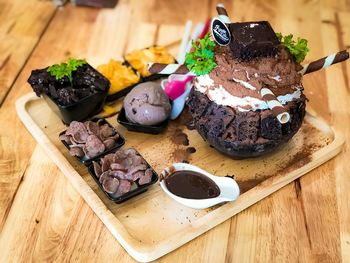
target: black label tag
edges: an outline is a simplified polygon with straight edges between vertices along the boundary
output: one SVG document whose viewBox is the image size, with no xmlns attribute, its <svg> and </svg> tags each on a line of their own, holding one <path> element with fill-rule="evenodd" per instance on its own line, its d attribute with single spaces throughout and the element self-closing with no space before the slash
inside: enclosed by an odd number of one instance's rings
<svg viewBox="0 0 350 263">
<path fill-rule="evenodd" d="M 212 21 L 211 26 L 211 32 L 214 39 L 219 45 L 224 46 L 228 45 L 231 41 L 231 36 L 230 32 L 228 28 L 220 19 L 216 18 L 215 17 Z"/>
</svg>

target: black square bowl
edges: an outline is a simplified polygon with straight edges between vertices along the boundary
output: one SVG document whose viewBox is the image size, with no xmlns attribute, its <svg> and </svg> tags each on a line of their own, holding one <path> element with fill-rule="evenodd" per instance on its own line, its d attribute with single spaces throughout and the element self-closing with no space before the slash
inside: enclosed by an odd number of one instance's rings
<svg viewBox="0 0 350 263">
<path fill-rule="evenodd" d="M 108 102 L 113 101 L 125 96 L 137 85 L 143 82 L 141 78 L 140 81 L 125 88 L 113 94 L 107 96 L 106 101 Z"/>
<path fill-rule="evenodd" d="M 115 196 L 104 191 L 103 187 L 99 181 L 99 178 L 96 176 L 93 165 L 92 163 L 88 168 L 88 171 L 100 188 L 108 198 L 109 199 L 114 202 L 119 204 L 135 196 L 147 191 L 150 186 L 154 184 L 158 181 L 158 176 L 157 174 L 145 159 L 140 155 L 146 162 L 147 166 L 148 169 L 149 167 L 152 171 L 152 177 L 150 182 L 146 184 L 140 185 L 139 186 L 138 181 L 134 182 L 133 183 L 130 191 L 124 194 L 119 196 Z M 102 157 L 98 160 L 99 165 L 100 164 L 100 160 Z M 140 154 L 137 150 L 136 153 Z"/>
<path fill-rule="evenodd" d="M 168 120 L 166 120 L 159 124 L 155 125 L 143 125 L 130 122 L 126 117 L 125 110 L 123 106 L 120 111 L 117 119 L 118 123 L 119 123 L 125 127 L 130 131 L 146 133 L 153 134 L 158 134 L 165 130 L 166 127 L 168 123 Z"/>
<path fill-rule="evenodd" d="M 100 118 L 95 118 L 90 121 L 96 122 L 99 120 L 101 120 L 102 124 L 108 124 L 115 132 L 119 134 L 119 137 L 115 144 L 112 148 L 107 150 L 100 154 L 92 158 L 87 158 L 84 156 L 83 158 L 75 157 L 78 161 L 87 166 L 91 164 L 91 162 L 99 159 L 105 155 L 119 148 L 125 144 L 125 140 L 123 136 L 108 122 L 104 119 L 103 118 L 99 119 Z M 68 150 L 69 152 L 70 148 L 70 147 L 65 141 L 61 141 Z M 58 135 L 60 136 L 63 134 L 65 134 L 66 130 L 64 131 L 63 131 Z"/>
<path fill-rule="evenodd" d="M 42 96 L 48 105 L 62 120 L 66 124 L 68 124 L 74 120 L 77 121 L 82 121 L 96 114 L 102 110 L 105 100 L 107 96 L 107 91 L 103 92 L 98 92 L 90 95 L 72 104 L 64 106 L 58 103 L 45 94 L 42 94 Z"/>
</svg>

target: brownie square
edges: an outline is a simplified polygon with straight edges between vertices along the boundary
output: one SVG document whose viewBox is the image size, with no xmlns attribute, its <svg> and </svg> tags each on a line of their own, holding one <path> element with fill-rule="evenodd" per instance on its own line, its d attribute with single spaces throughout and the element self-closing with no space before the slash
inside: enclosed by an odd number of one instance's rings
<svg viewBox="0 0 350 263">
<path fill-rule="evenodd" d="M 247 61 L 257 58 L 262 57 L 268 57 L 275 56 L 278 52 L 278 47 L 280 43 L 275 33 L 270 24 L 266 21 L 261 21 L 257 22 L 231 23 L 229 27 L 232 37 L 230 44 L 230 48 L 232 52 L 234 57 L 240 60 Z"/>
</svg>

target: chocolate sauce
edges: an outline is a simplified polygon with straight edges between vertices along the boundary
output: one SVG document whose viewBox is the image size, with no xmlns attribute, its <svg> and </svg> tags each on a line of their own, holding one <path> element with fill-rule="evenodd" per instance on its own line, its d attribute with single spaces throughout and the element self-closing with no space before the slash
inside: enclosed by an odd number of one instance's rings
<svg viewBox="0 0 350 263">
<path fill-rule="evenodd" d="M 165 178 L 165 183 L 168 190 L 172 193 L 180 197 L 192 199 L 203 199 L 212 198 L 216 197 L 220 195 L 220 190 L 216 183 L 212 180 L 206 176 L 197 172 L 184 170 L 185 171 L 177 171 L 173 173 Z"/>
</svg>

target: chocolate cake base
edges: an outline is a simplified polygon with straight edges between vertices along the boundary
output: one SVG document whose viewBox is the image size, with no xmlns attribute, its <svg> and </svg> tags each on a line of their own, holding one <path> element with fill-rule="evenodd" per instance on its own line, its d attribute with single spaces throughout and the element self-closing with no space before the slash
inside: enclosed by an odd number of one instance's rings
<svg viewBox="0 0 350 263">
<path fill-rule="evenodd" d="M 305 104 L 306 98 L 303 94 L 301 98 L 292 101 L 285 105 L 289 112 L 291 117 L 289 122 L 285 124 L 280 123 L 273 114 L 271 110 L 253 111 L 241 112 L 227 106 L 221 106 L 209 100 L 207 96 L 196 90 L 192 89 L 187 102 L 195 127 L 204 140 L 221 152 L 226 154 L 235 159 L 239 159 L 259 156 L 265 154 L 274 150 L 291 139 L 300 128 L 305 115 Z"/>
</svg>

